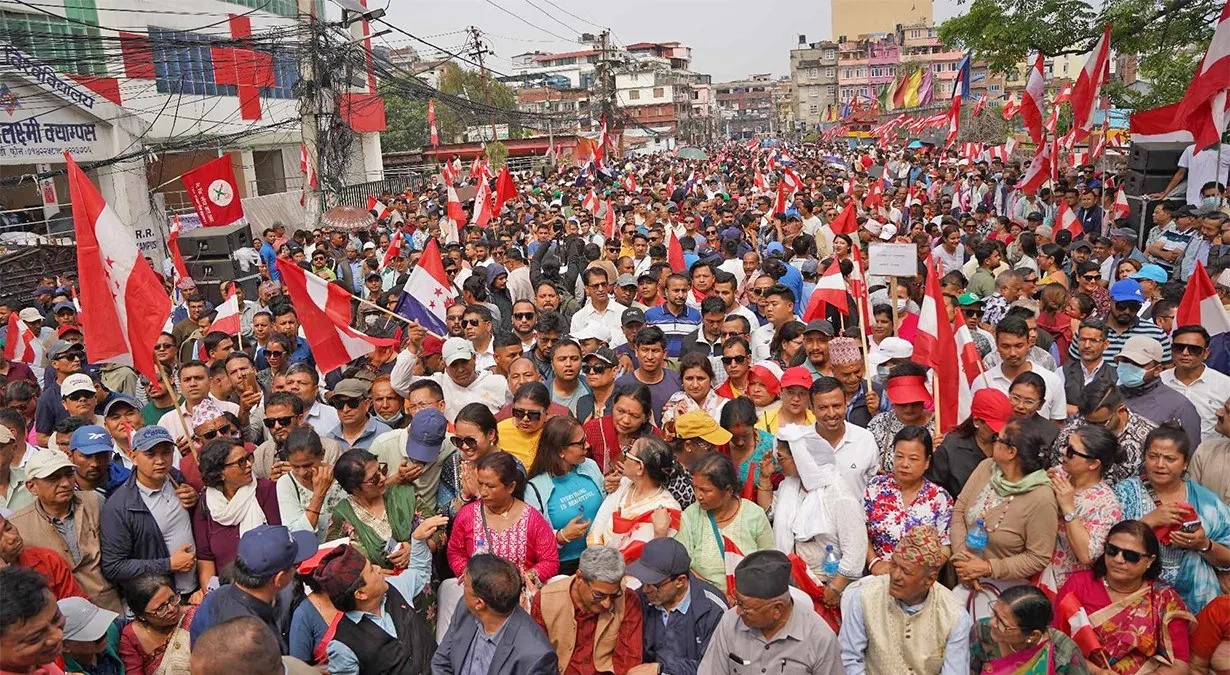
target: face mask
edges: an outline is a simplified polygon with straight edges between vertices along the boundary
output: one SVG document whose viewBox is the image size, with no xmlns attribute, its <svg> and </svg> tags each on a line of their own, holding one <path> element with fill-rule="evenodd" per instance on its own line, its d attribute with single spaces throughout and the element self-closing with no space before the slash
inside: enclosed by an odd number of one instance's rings
<svg viewBox="0 0 1230 675">
<path fill-rule="evenodd" d="M 878 377 L 882 380 L 887 380 L 888 375 L 890 371 L 889 367 L 885 365 L 877 366 L 876 373 Z"/>
<path fill-rule="evenodd" d="M 1117 381 L 1119 386 L 1130 388 L 1138 387 L 1144 384 L 1145 373 L 1145 369 L 1133 363 L 1123 361 L 1118 364 L 1117 371 L 1118 372 Z"/>
<path fill-rule="evenodd" d="M 1215 208 L 1219 205 L 1220 199 L 1214 195 L 1209 197 L 1202 197 L 1202 206 L 1206 207 Z"/>
<path fill-rule="evenodd" d="M 391 426 L 400 422 L 404 414 L 403 412 L 399 412 L 388 418 L 378 414 L 374 414 L 375 418 Z"/>
</svg>

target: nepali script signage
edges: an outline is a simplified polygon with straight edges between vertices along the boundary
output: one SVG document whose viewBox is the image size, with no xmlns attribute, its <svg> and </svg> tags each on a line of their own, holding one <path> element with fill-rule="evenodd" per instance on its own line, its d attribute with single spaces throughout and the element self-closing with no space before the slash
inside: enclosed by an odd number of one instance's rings
<svg viewBox="0 0 1230 675">
<path fill-rule="evenodd" d="M 35 86 L 12 79 L 0 79 L 0 164 L 45 163 L 58 163 L 63 161 L 63 152 L 70 152 L 78 161 L 108 159 L 112 130 L 110 126 L 77 107 L 69 106 Z"/>
<path fill-rule="evenodd" d="M 60 76 L 53 68 L 25 54 L 11 45 L 4 45 L 3 50 L 4 59 L 3 65 L 36 81 L 77 104 L 90 109 L 95 108 L 96 98 L 93 93 Z"/>
</svg>

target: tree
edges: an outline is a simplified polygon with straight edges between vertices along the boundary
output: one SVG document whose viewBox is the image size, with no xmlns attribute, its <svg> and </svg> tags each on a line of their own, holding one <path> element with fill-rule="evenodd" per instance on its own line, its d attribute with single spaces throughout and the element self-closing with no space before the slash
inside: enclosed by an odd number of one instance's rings
<svg viewBox="0 0 1230 675">
<path fill-rule="evenodd" d="M 1181 99 L 1197 63 L 1210 39 L 1214 21 L 1224 6 L 1224 0 L 1104 0 L 1100 13 L 1086 0 L 958 0 L 969 11 L 942 23 L 939 35 L 945 44 L 970 51 L 977 60 L 986 61 L 994 72 L 1006 72 L 1018 69 L 1030 54 L 1037 52 L 1050 56 L 1086 53 L 1092 49 L 1107 23 L 1112 25 L 1111 47 L 1118 53 L 1139 55 L 1138 77 L 1152 84 L 1152 90 L 1145 95 L 1119 85 L 1104 89 L 1116 106 L 1146 109 Z"/>
<path fill-rule="evenodd" d="M 381 135 L 381 145 L 385 152 L 405 152 L 421 148 L 429 142 L 429 130 L 426 118 L 426 102 L 420 99 L 410 98 L 393 86 L 384 85 L 380 92 L 385 104 L 386 122 L 386 129 Z"/>
<path fill-rule="evenodd" d="M 446 65 L 440 78 L 438 90 L 444 95 L 435 99 L 436 124 L 441 143 L 460 142 L 467 127 L 490 125 L 492 117 L 486 110 L 482 78 L 479 72 L 464 70 L 451 63 Z M 422 85 L 411 86 L 397 77 L 384 82 L 380 89 L 386 108 L 387 130 L 382 133 L 382 147 L 389 152 L 410 151 L 429 144 L 429 127 L 426 120 L 426 100 Z M 514 91 L 498 81 L 490 80 L 488 84 L 491 105 L 499 109 L 493 114 L 497 123 L 509 123 L 512 136 L 521 131 L 515 125 L 515 117 L 505 114 L 504 111 L 517 112 L 517 97 Z"/>
</svg>

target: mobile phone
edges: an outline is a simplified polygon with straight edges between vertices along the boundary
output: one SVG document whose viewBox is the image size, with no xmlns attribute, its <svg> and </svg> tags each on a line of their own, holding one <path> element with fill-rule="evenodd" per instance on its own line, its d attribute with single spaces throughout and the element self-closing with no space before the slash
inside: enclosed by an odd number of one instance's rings
<svg viewBox="0 0 1230 675">
<path fill-rule="evenodd" d="M 385 543 L 383 551 L 384 555 L 387 557 L 391 555 L 397 551 L 401 544 L 401 543 L 391 536 Z"/>
<path fill-rule="evenodd" d="M 1198 519 L 1196 520 L 1184 522 L 1180 528 L 1182 532 L 1188 533 L 1192 533 L 1196 531 L 1201 525 L 1201 521 Z"/>
</svg>

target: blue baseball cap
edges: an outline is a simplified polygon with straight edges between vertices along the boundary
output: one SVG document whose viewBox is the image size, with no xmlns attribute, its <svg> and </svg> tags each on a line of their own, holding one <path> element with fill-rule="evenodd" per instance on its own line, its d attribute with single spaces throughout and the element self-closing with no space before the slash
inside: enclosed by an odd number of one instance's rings
<svg viewBox="0 0 1230 675">
<path fill-rule="evenodd" d="M 155 425 L 150 425 L 137 430 L 133 435 L 132 444 L 133 449 L 146 452 L 152 451 L 157 446 L 163 443 L 168 443 L 175 447 L 175 440 L 165 428 Z"/>
<path fill-rule="evenodd" d="M 78 311 L 76 307 L 72 302 L 62 301 L 55 304 L 53 308 L 53 313 L 58 313 L 62 310 L 67 310 L 71 311 L 75 313 Z"/>
<path fill-rule="evenodd" d="M 1153 264 L 1144 264 L 1139 271 L 1134 274 L 1130 275 L 1129 279 L 1144 280 L 1150 280 L 1160 284 L 1166 283 L 1168 279 L 1168 275 L 1159 265 Z"/>
<path fill-rule="evenodd" d="M 447 430 L 448 421 L 443 414 L 437 408 L 426 408 L 413 415 L 407 436 L 406 447 L 406 455 L 408 459 L 426 463 L 434 462 L 438 458 Z"/>
<path fill-rule="evenodd" d="M 267 577 L 288 569 L 317 553 L 319 545 L 315 532 L 306 530 L 292 531 L 281 525 L 261 525 L 243 534 L 240 538 L 237 549 L 237 557 L 252 575 L 258 577 Z"/>
<path fill-rule="evenodd" d="M 69 446 L 71 450 L 75 450 L 85 455 L 91 455 L 113 451 L 112 437 L 106 429 L 98 425 L 86 425 L 73 432 L 70 438 Z"/>
<path fill-rule="evenodd" d="M 104 417 L 108 416 L 116 405 L 123 404 L 130 406 L 135 410 L 140 411 L 141 407 L 137 400 L 127 394 L 119 392 L 112 392 L 104 401 L 102 413 Z"/>
<path fill-rule="evenodd" d="M 784 246 L 779 242 L 775 241 L 768 244 L 765 250 L 765 255 L 784 254 Z"/>
<path fill-rule="evenodd" d="M 1138 281 L 1130 278 L 1120 280 L 1111 286 L 1110 291 L 1111 298 L 1115 302 L 1138 302 L 1143 304 L 1145 300 L 1142 289 Z"/>
</svg>

